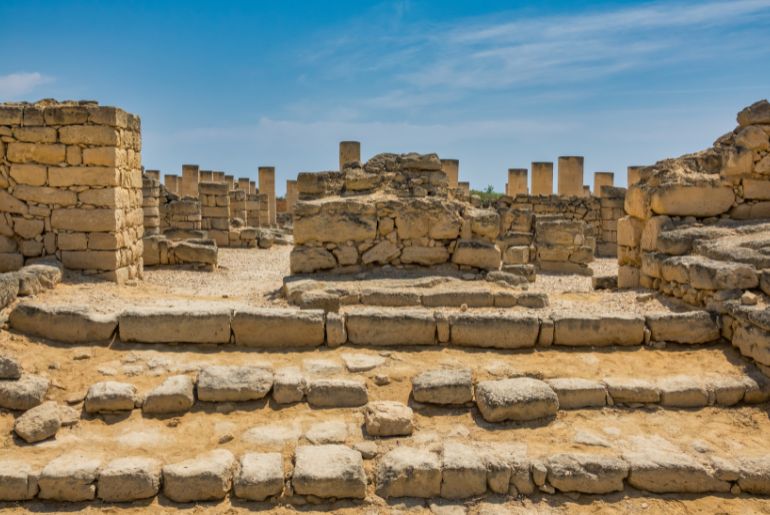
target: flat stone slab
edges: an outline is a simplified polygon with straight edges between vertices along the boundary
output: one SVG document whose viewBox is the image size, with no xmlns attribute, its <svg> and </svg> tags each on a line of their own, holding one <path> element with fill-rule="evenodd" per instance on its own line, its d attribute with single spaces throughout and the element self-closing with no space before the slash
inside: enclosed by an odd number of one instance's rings
<svg viewBox="0 0 770 515">
<path fill-rule="evenodd" d="M 89 343 L 110 340 L 115 332 L 118 324 L 116 315 L 96 313 L 85 307 L 71 306 L 50 306 L 33 303 L 21 303 L 12 310 L 9 316 L 9 324 L 11 328 L 24 334 L 67 343 Z"/>
<path fill-rule="evenodd" d="M 359 354 L 343 353 L 341 357 L 348 371 L 355 373 L 363 372 L 371 370 L 385 363 L 386 359 L 382 356 L 365 354 Z"/>
<path fill-rule="evenodd" d="M 28 500 L 34 498 L 38 491 L 38 480 L 39 472 L 33 469 L 31 465 L 23 461 L 5 459 L 0 461 L 0 501 L 19 501 Z"/>
<path fill-rule="evenodd" d="M 304 438 L 313 444 L 319 445 L 321 444 L 344 443 L 350 433 L 348 425 L 344 420 L 329 420 L 312 424 L 304 434 Z"/>
<path fill-rule="evenodd" d="M 198 308 L 146 308 L 127 311 L 118 316 L 120 339 L 126 342 L 151 343 L 181 343 L 224 344 L 230 341 L 230 326 L 231 308 Z"/>
<path fill-rule="evenodd" d="M 194 403 L 194 385 L 193 381 L 189 376 L 181 375 L 169 377 L 161 384 L 146 394 L 142 407 L 144 413 L 151 414 L 160 414 L 177 413 L 189 411 Z"/>
<path fill-rule="evenodd" d="M 488 422 L 499 422 L 507 420 L 520 421 L 533 420 L 556 415 L 559 408 L 558 397 L 552 388 L 546 383 L 536 379 L 523 377 L 491 381 L 481 381 L 476 387 L 476 403 L 483 418 Z"/>
<path fill-rule="evenodd" d="M 464 285 L 451 289 L 445 287 L 437 290 L 431 290 L 427 291 L 422 294 L 422 304 L 426 307 L 458 307 L 465 305 L 468 307 L 492 307 L 494 304 L 494 296 L 491 290 L 486 288 L 470 287 Z"/>
<path fill-rule="evenodd" d="M 284 487 L 284 475 L 283 458 L 280 453 L 245 453 L 240 460 L 240 469 L 234 480 L 234 495 L 239 498 L 256 501 L 263 501 L 270 497 L 282 495 Z"/>
<path fill-rule="evenodd" d="M 655 493 L 693 493 L 726 492 L 730 490 L 731 484 L 727 481 L 719 480 L 703 465 L 687 454 L 666 448 L 656 448 L 651 446 L 642 450 L 638 449 L 623 453 L 623 458 L 629 465 L 628 484 L 637 489 Z"/>
<path fill-rule="evenodd" d="M 163 494 L 174 502 L 191 502 L 223 499 L 231 489 L 234 472 L 237 467 L 236 460 L 230 451 L 223 449 L 217 449 L 188 460 L 177 463 L 166 465 L 162 468 L 163 480 Z"/>
<path fill-rule="evenodd" d="M 558 397 L 560 409 L 576 409 L 592 407 L 601 407 L 606 405 L 607 391 L 605 385 L 598 381 L 589 380 L 580 378 L 555 378 L 545 380 L 556 393 Z"/>
<path fill-rule="evenodd" d="M 410 447 L 396 447 L 381 458 L 377 466 L 376 481 L 377 494 L 385 498 L 398 497 L 417 497 L 424 498 L 439 497 L 441 490 L 442 468 L 441 460 L 438 455 L 425 449 Z"/>
<path fill-rule="evenodd" d="M 695 377 L 680 375 L 658 379 L 657 383 L 660 394 L 660 401 L 663 406 L 688 408 L 697 407 L 704 407 L 708 405 L 709 401 L 709 393 L 705 384 Z"/>
<path fill-rule="evenodd" d="M 49 462 L 41 472 L 39 480 L 39 492 L 38 496 L 42 499 L 73 502 L 94 500 L 96 492 L 96 480 L 101 462 L 100 458 L 79 453 L 73 453 L 60 456 Z"/>
<path fill-rule="evenodd" d="M 232 328 L 236 344 L 247 346 L 264 348 L 281 347 L 313 347 L 322 345 L 324 341 L 324 310 L 299 310 L 272 308 L 240 308 L 235 310 L 232 321 Z"/>
<path fill-rule="evenodd" d="M 99 472 L 97 497 L 108 502 L 128 502 L 155 497 L 159 492 L 161 481 L 161 463 L 157 459 L 141 457 L 127 457 L 111 460 Z"/>
<path fill-rule="evenodd" d="M 603 380 L 609 394 L 614 403 L 622 403 L 626 404 L 641 403 L 658 403 L 660 400 L 660 392 L 656 384 L 646 380 L 627 377 L 608 377 Z"/>
<path fill-rule="evenodd" d="M 628 464 L 619 457 L 594 454 L 578 453 L 566 453 L 550 456 L 545 463 L 547 470 L 547 481 L 556 489 L 563 492 L 576 492 L 590 494 L 603 494 L 624 490 L 624 479 L 628 476 L 629 468 Z"/>
<path fill-rule="evenodd" d="M 372 436 L 388 437 L 395 436 L 406 436 L 412 434 L 413 430 L 413 412 L 411 408 L 399 402 L 393 401 L 375 401 L 367 403 L 364 413 L 365 425 L 367 433 Z"/>
<path fill-rule="evenodd" d="M 685 344 L 694 344 L 707 343 L 717 340 L 722 336 L 716 322 L 707 311 L 693 311 L 681 313 L 653 313 L 646 315 L 646 323 L 651 332 L 651 340 L 656 341 L 661 341 Z"/>
<path fill-rule="evenodd" d="M 412 378 L 412 394 L 416 402 L 447 405 L 461 405 L 473 401 L 473 390 L 472 373 L 470 369 L 465 368 L 461 369 L 439 369 L 426 371 Z"/>
<path fill-rule="evenodd" d="M 441 497 L 449 499 L 460 499 L 483 495 L 487 488 L 487 464 L 484 454 L 471 446 L 455 442 L 446 442 L 443 447 L 442 458 L 442 472 Z"/>
<path fill-rule="evenodd" d="M 401 288 L 397 289 L 393 288 L 365 288 L 360 295 L 360 303 L 366 305 L 370 305 L 394 307 L 409 306 L 416 306 L 421 304 L 421 298 L 419 293 L 414 289 Z"/>
<path fill-rule="evenodd" d="M 0 380 L 0 408 L 16 410 L 27 410 L 36 406 L 42 403 L 47 393 L 50 383 L 48 379 L 41 376 L 30 374 L 23 374 L 18 380 Z"/>
<path fill-rule="evenodd" d="M 197 391 L 199 400 L 211 402 L 233 402 L 257 400 L 265 397 L 273 386 L 273 375 L 270 369 L 256 366 L 208 366 L 201 369 L 198 376 Z"/>
<path fill-rule="evenodd" d="M 386 345 L 390 346 L 407 345 L 434 345 L 436 338 L 436 321 L 431 313 L 415 309 L 387 310 L 366 308 L 351 311 L 347 313 L 346 326 L 349 343 L 360 345 Z"/>
<path fill-rule="evenodd" d="M 41 441 L 51 437 L 55 435 L 61 427 L 61 422 L 60 413 L 58 405 L 55 401 L 47 401 L 39 405 L 24 412 L 21 416 L 17 418 L 14 424 L 14 432 L 21 438 L 28 443 L 33 443 Z"/>
<path fill-rule="evenodd" d="M 538 317 L 520 314 L 502 313 L 471 313 L 467 312 L 449 315 L 450 331 L 450 343 L 454 345 L 477 347 L 483 347 L 509 349 L 534 347 L 537 342 L 540 324 Z"/>
<path fill-rule="evenodd" d="M 368 401 L 368 396 L 366 386 L 363 382 L 357 380 L 347 379 L 313 379 L 308 382 L 306 394 L 308 404 L 312 407 L 317 408 L 354 407 L 365 405 Z"/>
<path fill-rule="evenodd" d="M 364 498 L 366 491 L 366 478 L 361 453 L 343 445 L 319 445 L 315 446 L 298 446 L 295 455 L 295 465 L 292 482 L 295 492 L 300 495 L 311 495 L 322 498 Z"/>
<path fill-rule="evenodd" d="M 641 345 L 644 341 L 645 318 L 641 316 L 631 315 L 587 315 L 571 316 L 555 314 L 551 317 L 554 321 L 554 345 L 579 346 Z"/>
<path fill-rule="evenodd" d="M 742 492 L 764 495 L 770 495 L 770 456 L 763 456 L 761 457 L 743 457 L 738 460 L 739 475 L 738 484 Z"/>
<path fill-rule="evenodd" d="M 113 381 L 104 381 L 92 385 L 87 392 L 84 405 L 85 411 L 89 413 L 109 412 L 130 410 L 134 409 L 137 395 L 136 387 L 132 384 Z"/>
</svg>

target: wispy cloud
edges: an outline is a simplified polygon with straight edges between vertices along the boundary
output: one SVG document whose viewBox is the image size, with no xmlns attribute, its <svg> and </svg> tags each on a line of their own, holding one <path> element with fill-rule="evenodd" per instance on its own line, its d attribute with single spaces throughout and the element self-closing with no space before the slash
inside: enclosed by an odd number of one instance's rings
<svg viewBox="0 0 770 515">
<path fill-rule="evenodd" d="M 0 75 L 0 98 L 15 100 L 22 96 L 32 92 L 36 87 L 50 82 L 54 79 L 37 72 L 28 73 L 22 72 L 18 72 L 5 75 Z"/>
</svg>

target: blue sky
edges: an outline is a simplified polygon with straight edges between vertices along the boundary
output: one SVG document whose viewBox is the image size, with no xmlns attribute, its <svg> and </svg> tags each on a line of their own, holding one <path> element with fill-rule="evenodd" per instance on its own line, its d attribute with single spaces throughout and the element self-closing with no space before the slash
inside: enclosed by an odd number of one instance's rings
<svg viewBox="0 0 770 515">
<path fill-rule="evenodd" d="M 735 112 L 770 93 L 770 0 L 711 0 L 692 2 L 463 1 L 221 1 L 0 1 L 0 46 L 6 50 L 0 62 L 0 100 L 93 99 L 140 114 L 143 125 L 143 161 L 146 167 L 177 173 L 185 162 L 255 178 L 258 165 L 276 165 L 278 191 L 300 171 L 330 170 L 337 167 L 337 141 L 360 139 L 364 159 L 380 152 L 436 152 L 443 157 L 460 159 L 460 176 L 479 188 L 491 184 L 502 191 L 508 167 L 527 167 L 531 161 L 554 160 L 560 155 L 584 155 L 588 185 L 595 170 L 613 170 L 618 184 L 625 185 L 625 168 L 703 148 L 735 125 Z"/>
</svg>

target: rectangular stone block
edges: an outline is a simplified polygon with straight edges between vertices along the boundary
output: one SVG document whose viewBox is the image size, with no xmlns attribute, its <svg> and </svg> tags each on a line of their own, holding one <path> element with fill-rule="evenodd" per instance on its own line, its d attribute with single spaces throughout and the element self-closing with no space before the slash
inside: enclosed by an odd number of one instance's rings
<svg viewBox="0 0 770 515">
<path fill-rule="evenodd" d="M 130 342 L 149 343 L 202 343 L 219 344 L 230 343 L 230 333 L 231 309 L 222 307 L 210 308 L 196 307 L 195 309 L 187 308 L 145 308 L 126 311 L 119 316 L 119 332 L 121 340 Z"/>
<path fill-rule="evenodd" d="M 310 347 L 319 346 L 324 343 L 324 314 L 322 310 L 300 310 L 269 308 L 235 309 L 232 321 L 232 328 L 236 345 L 259 347 Z"/>
<path fill-rule="evenodd" d="M 46 184 L 47 180 L 47 170 L 46 166 L 25 164 L 13 164 L 10 168 L 10 176 L 17 184 L 36 186 L 42 186 Z"/>
<path fill-rule="evenodd" d="M 75 125 L 59 128 L 59 139 L 62 143 L 69 144 L 101 145 L 110 146 L 117 146 L 120 144 L 119 131 L 114 127 L 95 125 Z"/>
<path fill-rule="evenodd" d="M 497 313 L 466 313 L 453 314 L 449 316 L 450 328 L 450 341 L 452 345 L 511 349 L 516 348 L 534 347 L 537 341 L 540 323 L 538 317 L 526 315 Z"/>
<path fill-rule="evenodd" d="M 61 260 L 64 267 L 79 270 L 115 270 L 121 267 L 120 258 L 120 253 L 117 251 L 105 251 L 88 250 L 84 251 L 62 251 L 61 256 Z"/>
<path fill-rule="evenodd" d="M 7 145 L 7 160 L 13 163 L 32 163 L 49 164 L 53 165 L 63 163 L 66 159 L 66 149 L 65 145 L 55 144 L 43 144 L 14 142 Z"/>
<path fill-rule="evenodd" d="M 122 212 L 112 209 L 91 209 L 70 208 L 66 209 L 54 209 L 51 216 L 51 227 L 55 229 L 75 231 L 78 232 L 88 232 L 99 231 L 103 232 L 116 231 L 120 229 L 122 225 Z"/>
<path fill-rule="evenodd" d="M 553 194 L 553 162 L 534 162 L 531 164 L 532 174 L 532 195 L 547 195 L 549 196 Z"/>
<path fill-rule="evenodd" d="M 71 206 L 77 203 L 77 194 L 72 191 L 63 189 L 40 186 L 31 186 L 22 184 L 15 187 L 14 192 L 14 196 L 21 200 L 43 204 L 65 206 Z"/>
<path fill-rule="evenodd" d="M 90 167 L 76 166 L 70 166 L 68 167 L 49 167 L 48 174 L 48 178 L 49 186 L 56 187 L 85 186 L 98 186 L 102 187 L 115 186 L 121 186 L 120 179 L 120 173 L 118 168 L 97 166 Z"/>
<path fill-rule="evenodd" d="M 583 315 L 567 316 L 555 314 L 552 317 L 555 324 L 553 345 L 582 346 L 641 345 L 644 340 L 645 319 L 641 316 L 620 314 L 606 315 Z"/>
<path fill-rule="evenodd" d="M 347 314 L 346 325 L 349 343 L 364 345 L 431 345 L 435 343 L 437 326 L 432 314 L 424 311 L 412 310 L 361 309 L 352 311 Z"/>
</svg>

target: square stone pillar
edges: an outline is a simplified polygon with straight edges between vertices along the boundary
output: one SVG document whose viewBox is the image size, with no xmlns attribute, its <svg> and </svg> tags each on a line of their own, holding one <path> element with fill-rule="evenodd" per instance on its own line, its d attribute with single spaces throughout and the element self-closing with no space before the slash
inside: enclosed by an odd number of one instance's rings
<svg viewBox="0 0 770 515">
<path fill-rule="evenodd" d="M 470 183 L 468 182 L 459 182 L 458 184 L 458 188 L 465 196 L 469 196 L 470 194 Z"/>
<path fill-rule="evenodd" d="M 157 181 L 160 181 L 160 171 L 158 170 L 146 170 L 145 173 L 146 176 L 153 179 Z"/>
<path fill-rule="evenodd" d="M 528 186 L 527 182 L 528 170 L 519 168 L 517 169 L 512 168 L 508 170 L 508 178 L 506 194 L 512 197 L 521 194 L 526 195 L 528 192 Z"/>
<path fill-rule="evenodd" d="M 459 160 L 455 159 L 442 159 L 441 161 L 442 171 L 447 175 L 448 185 L 450 189 L 458 189 L 459 171 Z"/>
<path fill-rule="evenodd" d="M 210 170 L 200 170 L 199 175 L 199 182 L 213 182 L 213 172 Z"/>
<path fill-rule="evenodd" d="M 627 186 L 629 187 L 639 182 L 641 178 L 640 175 L 641 170 L 645 166 L 628 166 L 627 171 Z"/>
<path fill-rule="evenodd" d="M 250 181 L 249 184 L 249 194 L 256 195 L 258 192 L 256 185 L 256 181 Z"/>
<path fill-rule="evenodd" d="M 180 194 L 179 189 L 179 176 L 175 174 L 164 174 L 164 185 L 167 191 L 174 194 L 178 195 Z"/>
<path fill-rule="evenodd" d="M 224 183 L 225 181 L 225 172 L 221 171 L 214 171 L 213 174 L 213 182 L 220 183 Z"/>
<path fill-rule="evenodd" d="M 561 196 L 576 196 L 580 197 L 584 196 L 583 181 L 583 174 L 584 158 L 581 156 L 560 156 L 558 159 L 558 194 Z"/>
<path fill-rule="evenodd" d="M 229 190 L 232 190 L 236 189 L 236 184 L 235 177 L 232 175 L 227 174 L 229 175 L 225 175 L 225 182 L 228 186 Z"/>
<path fill-rule="evenodd" d="M 601 188 L 604 186 L 614 186 L 614 173 L 610 172 L 595 172 L 594 177 L 594 195 L 598 197 L 602 197 L 602 193 Z"/>
<path fill-rule="evenodd" d="M 532 162 L 531 166 L 532 172 L 532 182 L 531 195 L 553 195 L 553 162 Z"/>
<path fill-rule="evenodd" d="M 260 193 L 266 195 L 267 204 L 267 209 L 268 225 L 273 226 L 277 225 L 276 195 L 275 194 L 275 167 L 259 167 L 258 169 L 259 189 Z"/>
<path fill-rule="evenodd" d="M 198 165 L 188 164 L 182 165 L 182 174 L 181 195 L 196 198 L 198 197 L 198 185 L 200 181 L 199 174 L 199 169 Z"/>
<path fill-rule="evenodd" d="M 250 187 L 250 183 L 249 178 L 244 178 L 242 177 L 238 179 L 238 188 L 244 191 L 248 194 L 250 193 L 249 189 Z"/>
<path fill-rule="evenodd" d="M 286 190 L 287 210 L 290 214 L 294 212 L 295 205 L 298 199 L 297 184 L 296 180 L 286 180 Z"/>
<path fill-rule="evenodd" d="M 361 160 L 360 153 L 360 142 L 356 141 L 342 141 L 339 145 L 339 169 L 342 171 L 346 163 L 353 162 Z"/>
</svg>

